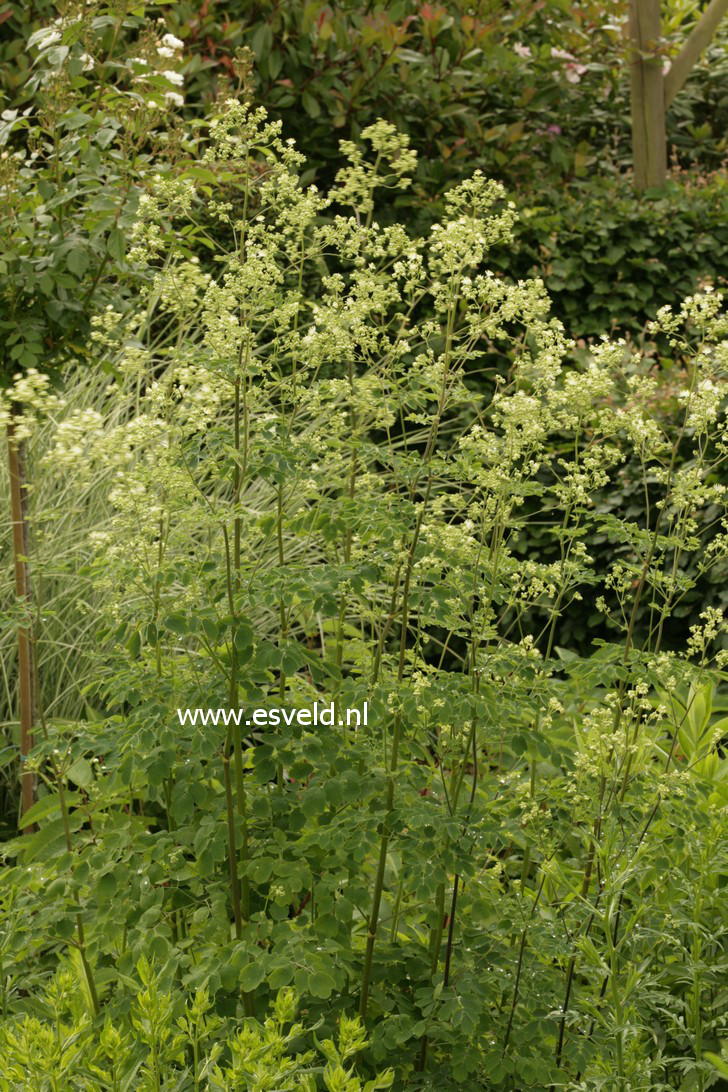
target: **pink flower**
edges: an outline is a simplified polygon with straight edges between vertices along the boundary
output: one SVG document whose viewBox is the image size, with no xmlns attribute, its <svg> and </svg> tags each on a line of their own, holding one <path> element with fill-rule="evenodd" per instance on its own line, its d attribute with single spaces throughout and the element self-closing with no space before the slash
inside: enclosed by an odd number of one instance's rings
<svg viewBox="0 0 728 1092">
<path fill-rule="evenodd" d="M 566 61 L 565 68 L 565 77 L 567 81 L 573 84 L 580 82 L 581 77 L 587 70 L 586 66 L 579 63 L 574 55 L 567 51 L 551 47 L 551 54 L 552 58 Z"/>
<path fill-rule="evenodd" d="M 581 77 L 587 70 L 586 66 L 576 63 L 568 63 L 566 66 L 565 77 L 567 81 L 573 84 L 580 82 Z"/>
<path fill-rule="evenodd" d="M 530 58 L 532 54 L 531 48 L 521 43 L 516 43 L 513 48 L 515 53 L 519 56 L 523 58 Z"/>
</svg>

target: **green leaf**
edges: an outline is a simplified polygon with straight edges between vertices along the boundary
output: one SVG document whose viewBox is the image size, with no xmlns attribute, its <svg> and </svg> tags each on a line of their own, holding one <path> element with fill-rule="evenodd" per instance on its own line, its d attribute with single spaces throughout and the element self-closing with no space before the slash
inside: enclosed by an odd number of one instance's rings
<svg viewBox="0 0 728 1092">
<path fill-rule="evenodd" d="M 56 793 L 43 797 L 32 806 L 22 817 L 21 824 L 23 827 L 32 825 L 37 823 L 60 810 L 60 798 Z M 78 801 L 77 794 L 66 794 L 66 802 L 67 806 Z"/>
<path fill-rule="evenodd" d="M 395 1074 L 393 1069 L 387 1069 L 375 1078 L 365 1083 L 363 1092 L 378 1092 L 378 1090 L 390 1089 L 393 1083 Z"/>
<path fill-rule="evenodd" d="M 307 818 L 313 818 L 321 815 L 324 811 L 326 804 L 326 800 L 323 788 L 316 787 L 306 789 L 303 794 L 301 805 L 301 809 Z"/>
<path fill-rule="evenodd" d="M 268 978 L 268 983 L 271 989 L 279 989 L 290 985 L 294 974 L 294 966 L 289 962 L 285 962 L 274 968 Z"/>
<path fill-rule="evenodd" d="M 81 278 L 86 271 L 89 264 L 89 260 L 86 251 L 80 248 L 73 248 L 68 254 L 66 262 L 68 270 Z"/>
<path fill-rule="evenodd" d="M 93 773 L 91 765 L 86 759 L 82 757 L 75 761 L 68 770 L 66 775 L 69 781 L 71 781 L 80 788 L 86 788 L 93 782 Z"/>
<path fill-rule="evenodd" d="M 27 865 L 37 858 L 45 849 L 64 838 L 65 834 L 63 821 L 60 817 L 50 821 L 31 837 L 23 854 L 23 862 Z"/>
<path fill-rule="evenodd" d="M 335 980 L 328 974 L 325 971 L 319 970 L 309 976 L 308 984 L 309 990 L 313 996 L 323 999 L 330 997 L 336 986 Z"/>
<path fill-rule="evenodd" d="M 728 1077 L 728 1061 L 712 1052 L 705 1051 L 704 1056 L 715 1068 L 722 1076 Z"/>
<path fill-rule="evenodd" d="M 302 92 L 301 100 L 305 112 L 312 118 L 317 118 L 321 113 L 321 108 L 317 99 L 308 91 Z"/>
<path fill-rule="evenodd" d="M 165 617 L 163 623 L 165 628 L 179 635 L 185 635 L 188 631 L 188 625 L 186 617 L 183 614 L 175 612 L 170 614 Z"/>
<path fill-rule="evenodd" d="M 13 746 L 8 746 L 0 749 L 0 768 L 5 766 L 16 760 L 17 756 L 17 749 Z"/>
<path fill-rule="evenodd" d="M 259 859 L 251 862 L 247 866 L 249 876 L 257 883 L 262 883 L 268 880 L 273 872 L 276 861 L 271 857 L 263 857 Z"/>
<path fill-rule="evenodd" d="M 239 982 L 241 988 L 247 992 L 251 992 L 261 984 L 265 977 L 265 972 L 261 961 L 248 963 L 240 973 Z"/>
<path fill-rule="evenodd" d="M 125 240 L 124 233 L 118 228 L 113 228 L 109 233 L 106 244 L 108 254 L 116 261 L 123 261 L 125 250 Z"/>
<path fill-rule="evenodd" d="M 295 642 L 289 642 L 282 648 L 281 667 L 284 674 L 289 675 L 293 674 L 306 664 L 306 657 L 301 647 Z"/>
<path fill-rule="evenodd" d="M 97 894 L 100 899 L 104 901 L 110 901 L 116 892 L 117 888 L 117 884 L 113 872 L 107 872 L 99 878 L 97 885 Z"/>
<path fill-rule="evenodd" d="M 252 647 L 254 636 L 252 627 L 248 623 L 240 622 L 236 625 L 234 642 L 235 648 L 239 651 L 244 651 Z"/>
<path fill-rule="evenodd" d="M 256 29 L 251 40 L 251 47 L 257 58 L 259 58 L 270 51 L 272 44 L 272 28 L 268 22 L 262 22 Z"/>
<path fill-rule="evenodd" d="M 278 51 L 272 51 L 267 58 L 268 73 L 271 80 L 277 79 L 283 66 L 283 55 Z"/>
</svg>

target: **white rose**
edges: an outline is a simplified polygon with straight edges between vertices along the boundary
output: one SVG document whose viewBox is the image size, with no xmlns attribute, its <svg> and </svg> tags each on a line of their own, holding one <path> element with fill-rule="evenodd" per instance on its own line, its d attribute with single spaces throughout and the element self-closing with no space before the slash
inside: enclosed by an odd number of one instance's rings
<svg viewBox="0 0 728 1092">
<path fill-rule="evenodd" d="M 163 35 L 162 42 L 163 45 L 174 50 L 181 51 L 184 47 L 184 42 L 170 33 Z"/>
</svg>

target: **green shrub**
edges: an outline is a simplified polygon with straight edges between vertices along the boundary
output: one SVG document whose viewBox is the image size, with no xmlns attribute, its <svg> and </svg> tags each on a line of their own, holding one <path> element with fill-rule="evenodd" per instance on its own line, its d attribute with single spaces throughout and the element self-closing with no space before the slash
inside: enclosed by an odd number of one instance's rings
<svg viewBox="0 0 728 1092">
<path fill-rule="evenodd" d="M 618 80 L 622 49 L 618 29 L 607 22 L 617 3 L 587 3 L 577 18 L 560 2 L 534 6 L 529 0 L 514 2 L 504 17 L 500 0 L 482 0 L 475 6 L 456 0 L 431 5 L 409 0 L 362 5 L 350 0 L 336 4 L 296 0 L 285 4 L 203 4 L 183 2 L 164 12 L 165 27 L 185 43 L 185 83 L 193 102 L 211 101 L 226 84 L 238 85 L 247 68 L 240 50 L 251 52 L 256 64 L 250 76 L 256 100 L 285 121 L 286 128 L 309 158 L 309 170 L 325 175 L 337 162 L 339 137 L 354 137 L 382 114 L 408 132 L 421 157 L 422 199 L 462 173 L 463 163 L 474 160 L 486 170 L 507 171 L 510 179 L 534 180 L 545 163 L 556 176 L 581 168 L 591 134 L 609 140 L 615 126 L 623 130 L 612 101 L 602 107 L 601 100 Z M 131 4 L 66 5 L 60 13 L 63 44 L 82 33 L 87 51 L 93 58 L 143 56 L 153 43 L 143 10 Z M 55 5 L 44 3 L 33 20 L 23 5 L 10 3 L 4 31 L 8 42 L 0 75 L 12 105 L 24 104 L 32 87 L 32 64 L 20 48 L 35 29 L 54 23 Z M 559 112 L 563 133 L 546 132 L 555 110 Z M 105 76 L 114 80 L 119 74 L 107 64 Z M 527 38 L 532 57 L 521 55 Z"/>
<path fill-rule="evenodd" d="M 530 195 L 519 203 L 521 224 L 515 246 L 494 256 L 499 268 L 520 276 L 541 275 L 553 301 L 554 310 L 575 337 L 583 338 L 618 331 L 640 336 L 661 307 L 694 292 L 700 281 L 723 285 L 728 251 L 728 188 L 721 174 L 701 184 L 678 176 L 662 191 L 639 196 L 633 192 L 628 179 L 590 180 L 552 194 Z"/>
<path fill-rule="evenodd" d="M 280 990 L 271 1005 L 272 1012 L 261 1020 L 238 1023 L 218 1015 L 206 989 L 199 989 L 189 999 L 169 982 L 166 990 L 161 974 L 142 957 L 135 971 L 140 982 L 129 982 L 135 992 L 128 1011 L 94 1024 L 84 1001 L 83 981 L 71 967 L 59 970 L 35 1005 L 41 1011 L 14 1017 L 0 1029 L 0 1089 L 7 1092 L 31 1087 L 38 1092 L 94 1092 L 132 1088 L 150 1092 L 169 1087 L 217 1090 L 245 1089 L 316 1090 L 319 1077 L 329 1092 L 370 1092 L 391 1087 L 391 1071 L 365 1083 L 356 1076 L 352 1061 L 368 1044 L 359 1020 L 342 1017 L 337 1040 L 314 1041 L 318 1050 L 305 1049 L 308 1030 L 296 1020 L 297 1002 L 293 989 Z"/>
<path fill-rule="evenodd" d="M 54 4 L 41 0 L 36 5 L 8 2 L 0 28 L 0 82 L 11 108 L 31 104 L 35 91 L 32 37 L 41 27 L 58 26 L 64 44 L 80 37 L 108 81 L 115 82 L 120 72 L 108 61 L 156 53 L 148 15 L 159 10 L 165 27 L 185 43 L 184 71 L 192 118 L 199 107 L 247 78 L 241 50 L 248 50 L 256 62 L 250 78 L 255 100 L 282 120 L 324 185 L 337 163 L 339 137 L 357 138 L 364 128 L 382 115 L 408 133 L 420 156 L 419 185 L 412 194 L 416 204 L 428 205 L 434 195 L 475 166 L 515 187 L 539 189 L 562 180 L 630 168 L 629 71 L 624 34 L 625 8 L 619 0 L 588 0 L 576 7 L 553 0 L 537 4 L 524 0 L 510 3 L 505 11 L 499 0 L 447 0 L 434 4 L 405 0 L 360 4 L 350 0 L 332 5 L 319 0 L 241 6 L 222 0 L 210 5 L 186 0 L 172 6 L 139 8 L 133 4 Z M 668 113 L 668 140 L 684 164 L 710 170 L 720 167 L 725 153 L 725 41 L 721 32 Z M 663 4 L 664 51 L 667 57 L 677 50 L 696 20 L 695 4 Z"/>
</svg>

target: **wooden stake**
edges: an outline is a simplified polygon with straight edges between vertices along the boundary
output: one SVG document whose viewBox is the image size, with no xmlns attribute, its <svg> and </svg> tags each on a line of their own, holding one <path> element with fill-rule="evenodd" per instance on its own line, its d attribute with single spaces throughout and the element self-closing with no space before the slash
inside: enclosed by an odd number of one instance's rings
<svg viewBox="0 0 728 1092">
<path fill-rule="evenodd" d="M 21 407 L 14 405 L 11 411 L 12 416 L 8 428 L 8 459 L 11 500 L 11 512 L 16 596 L 30 608 L 31 592 L 29 562 L 29 529 L 27 515 L 27 462 L 25 441 L 17 439 L 13 417 L 19 416 Z M 33 683 L 32 636 L 30 626 L 20 624 L 17 631 L 18 653 L 18 683 L 20 726 L 20 748 L 22 769 L 21 780 L 21 818 L 33 805 L 35 793 L 35 778 L 26 765 L 29 753 L 33 746 L 34 704 Z M 32 826 L 24 829 L 28 832 L 32 831 Z"/>
</svg>

